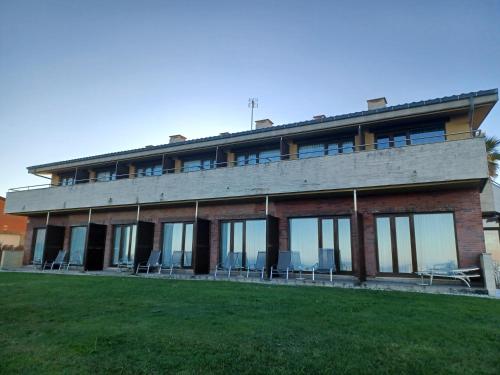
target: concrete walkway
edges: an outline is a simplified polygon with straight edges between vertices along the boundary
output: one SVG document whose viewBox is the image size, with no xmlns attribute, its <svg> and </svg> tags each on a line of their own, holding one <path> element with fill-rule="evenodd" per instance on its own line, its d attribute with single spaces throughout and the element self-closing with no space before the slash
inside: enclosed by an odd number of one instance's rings
<svg viewBox="0 0 500 375">
<path fill-rule="evenodd" d="M 421 279 L 413 278 L 404 279 L 378 278 L 371 278 L 364 282 L 360 283 L 356 277 L 347 275 L 338 275 L 334 276 L 333 282 L 330 282 L 328 276 L 312 281 L 310 274 L 303 278 L 292 277 L 288 280 L 279 277 L 272 280 L 266 279 L 262 280 L 258 277 L 251 277 L 247 278 L 242 274 L 231 275 L 231 279 L 224 275 L 219 275 L 215 279 L 213 274 L 203 275 L 194 275 L 191 273 L 177 273 L 171 276 L 166 273 L 159 274 L 156 272 L 147 275 L 143 273 L 136 275 L 129 271 L 121 271 L 113 269 L 101 271 L 89 271 L 85 272 L 76 270 L 61 271 L 57 270 L 48 270 L 42 271 L 31 266 L 24 266 L 26 267 L 4 270 L 0 270 L 0 272 L 11 272 L 41 274 L 52 274 L 74 276 L 129 277 L 134 277 L 162 279 L 185 280 L 226 281 L 234 282 L 255 283 L 270 285 L 304 286 L 315 287 L 331 287 L 355 289 L 410 292 L 423 293 L 457 295 L 484 297 L 488 297 L 486 290 L 482 288 L 468 288 L 459 282 L 441 281 L 435 281 L 432 286 L 424 285 L 420 284 Z M 500 298 L 500 290 L 497 290 L 497 294 L 496 298 Z"/>
</svg>

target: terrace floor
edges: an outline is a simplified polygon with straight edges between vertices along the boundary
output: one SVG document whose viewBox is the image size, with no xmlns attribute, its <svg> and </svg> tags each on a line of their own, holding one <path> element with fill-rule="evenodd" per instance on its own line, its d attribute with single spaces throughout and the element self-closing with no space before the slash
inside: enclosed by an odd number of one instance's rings
<svg viewBox="0 0 500 375">
<path fill-rule="evenodd" d="M 0 373 L 47 374 L 60 373 L 131 374 L 196 373 L 285 374 L 296 373 L 331 374 L 357 373 L 440 374 L 496 374 L 500 368 L 500 301 L 495 299 L 357 289 L 289 287 L 267 283 L 210 282 L 206 280 L 177 280 L 153 277 L 92 277 L 74 274 L 70 277 L 56 273 L 0 272 Z"/>
</svg>

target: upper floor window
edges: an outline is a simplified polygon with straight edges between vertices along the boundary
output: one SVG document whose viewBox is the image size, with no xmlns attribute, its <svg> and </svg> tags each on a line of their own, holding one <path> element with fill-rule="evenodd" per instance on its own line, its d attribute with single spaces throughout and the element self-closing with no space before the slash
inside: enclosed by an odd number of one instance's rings
<svg viewBox="0 0 500 375">
<path fill-rule="evenodd" d="M 102 171 L 97 171 L 96 176 L 96 180 L 100 182 L 107 181 L 116 180 L 116 170 L 100 170 Z"/>
<path fill-rule="evenodd" d="M 334 155 L 342 153 L 350 153 L 354 152 L 354 141 L 351 139 L 345 139 L 339 140 L 331 141 L 327 143 L 322 143 L 308 144 L 300 145 L 298 149 L 298 156 L 300 159 L 307 158 L 322 156 L 327 155 Z"/>
<path fill-rule="evenodd" d="M 377 134 L 376 139 L 376 145 L 377 149 L 384 149 L 392 147 L 402 147 L 408 145 L 425 144 L 430 143 L 445 142 L 445 132 L 443 126 L 424 129 L 403 130 L 401 131 Z"/>
<path fill-rule="evenodd" d="M 270 150 L 266 150 L 258 152 L 254 152 L 238 153 L 236 156 L 236 165 L 240 166 L 245 165 L 252 165 L 257 164 L 268 163 L 281 160 L 281 154 L 279 149 L 272 149 Z"/>
<path fill-rule="evenodd" d="M 137 177 L 154 176 L 158 176 L 162 175 L 163 168 L 161 163 L 158 164 L 144 165 L 139 166 L 136 171 L 137 175 Z"/>
<path fill-rule="evenodd" d="M 183 171 L 186 172 L 205 170 L 215 168 L 215 160 L 211 159 L 197 159 L 199 160 L 194 160 L 184 161 L 183 166 Z"/>
<path fill-rule="evenodd" d="M 60 185 L 63 186 L 70 186 L 75 184 L 75 178 L 74 174 L 67 174 L 65 175 L 61 175 L 60 178 Z"/>
</svg>

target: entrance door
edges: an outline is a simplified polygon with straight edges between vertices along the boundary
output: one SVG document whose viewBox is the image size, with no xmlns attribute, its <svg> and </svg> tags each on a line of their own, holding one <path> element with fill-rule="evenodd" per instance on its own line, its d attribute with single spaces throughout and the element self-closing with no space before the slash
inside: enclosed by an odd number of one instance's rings
<svg viewBox="0 0 500 375">
<path fill-rule="evenodd" d="M 86 270 L 94 271 L 98 271 L 103 269 L 104 261 L 104 256 L 106 239 L 107 227 L 106 225 L 102 225 L 90 223 L 88 227 L 87 242 L 84 262 Z"/>
<path fill-rule="evenodd" d="M 69 260 L 71 265 L 79 266 L 83 266 L 84 257 L 86 245 L 87 233 L 87 225 L 83 226 L 77 226 L 71 227 L 70 238 L 70 249 Z"/>
<path fill-rule="evenodd" d="M 249 265 L 254 265 L 257 259 L 258 252 L 266 252 L 267 245 L 266 242 L 266 220 L 256 219 L 242 221 L 239 220 L 221 223 L 221 230 L 220 253 L 219 262 L 223 262 L 229 252 L 239 253 L 239 266 L 247 267 Z"/>
</svg>

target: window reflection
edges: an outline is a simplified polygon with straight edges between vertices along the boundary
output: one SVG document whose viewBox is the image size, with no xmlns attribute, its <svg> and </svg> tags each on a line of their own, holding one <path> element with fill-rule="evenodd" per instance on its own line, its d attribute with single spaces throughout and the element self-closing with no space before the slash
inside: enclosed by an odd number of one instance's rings
<svg viewBox="0 0 500 375">
<path fill-rule="evenodd" d="M 410 225 L 408 217 L 396 217 L 395 220 L 397 254 L 398 260 L 398 273 L 412 273 L 413 271 L 411 246 Z"/>
<path fill-rule="evenodd" d="M 136 233 L 137 227 L 134 223 L 133 225 L 119 225 L 115 226 L 114 234 L 113 257 L 113 265 L 116 265 L 120 263 L 124 263 L 129 264 L 134 262 L 135 251 L 136 243 Z"/>
<path fill-rule="evenodd" d="M 44 245 L 45 245 L 46 229 L 44 228 L 40 228 L 35 230 L 35 242 L 33 254 L 33 262 L 37 263 L 41 263 L 43 261 Z"/>
<path fill-rule="evenodd" d="M 410 132 L 410 142 L 412 145 L 421 144 L 444 142 L 445 140 L 445 134 L 443 129 L 437 129 L 433 130 L 418 130 Z"/>
<path fill-rule="evenodd" d="M 70 242 L 70 256 L 69 260 L 71 264 L 78 265 L 82 265 L 84 256 L 87 228 L 86 226 L 79 226 L 77 227 L 72 227 L 70 237 L 71 241 Z"/>
<path fill-rule="evenodd" d="M 379 268 L 379 272 L 393 272 L 392 255 L 392 246 L 391 233 L 390 220 L 387 216 L 382 218 L 377 218 L 376 222 L 377 234 L 378 263 Z"/>
<path fill-rule="evenodd" d="M 220 260 L 221 263 L 226 257 L 229 252 L 240 253 L 239 266 L 247 266 L 255 264 L 257 257 L 257 252 L 266 252 L 266 220 L 242 220 L 240 221 L 225 222 L 221 223 Z"/>
<path fill-rule="evenodd" d="M 193 233 L 193 223 L 186 223 L 178 222 L 176 223 L 163 223 L 162 265 L 166 266 L 170 266 L 172 261 L 172 254 L 176 251 L 180 251 L 183 253 L 182 262 L 183 267 L 191 267 L 192 263 Z"/>
<path fill-rule="evenodd" d="M 325 152 L 323 144 L 313 144 L 309 145 L 303 145 L 299 147 L 298 153 L 298 157 L 301 159 L 306 158 L 310 158 L 314 157 L 323 156 Z"/>
<path fill-rule="evenodd" d="M 446 263 L 457 268 L 457 260 L 454 221 L 452 213 L 441 213 L 439 214 L 418 214 L 414 215 L 415 238 L 418 270 L 420 271 L 431 268 L 436 265 Z"/>
<path fill-rule="evenodd" d="M 318 239 L 318 218 L 294 218 L 290 220 L 290 251 L 299 252 L 302 264 L 307 267 L 311 267 L 318 262 L 319 237 Z"/>
<path fill-rule="evenodd" d="M 338 219 L 338 231 L 339 253 L 339 262 L 341 271 L 352 271 L 352 261 L 351 242 L 351 238 L 350 219 Z"/>
</svg>

